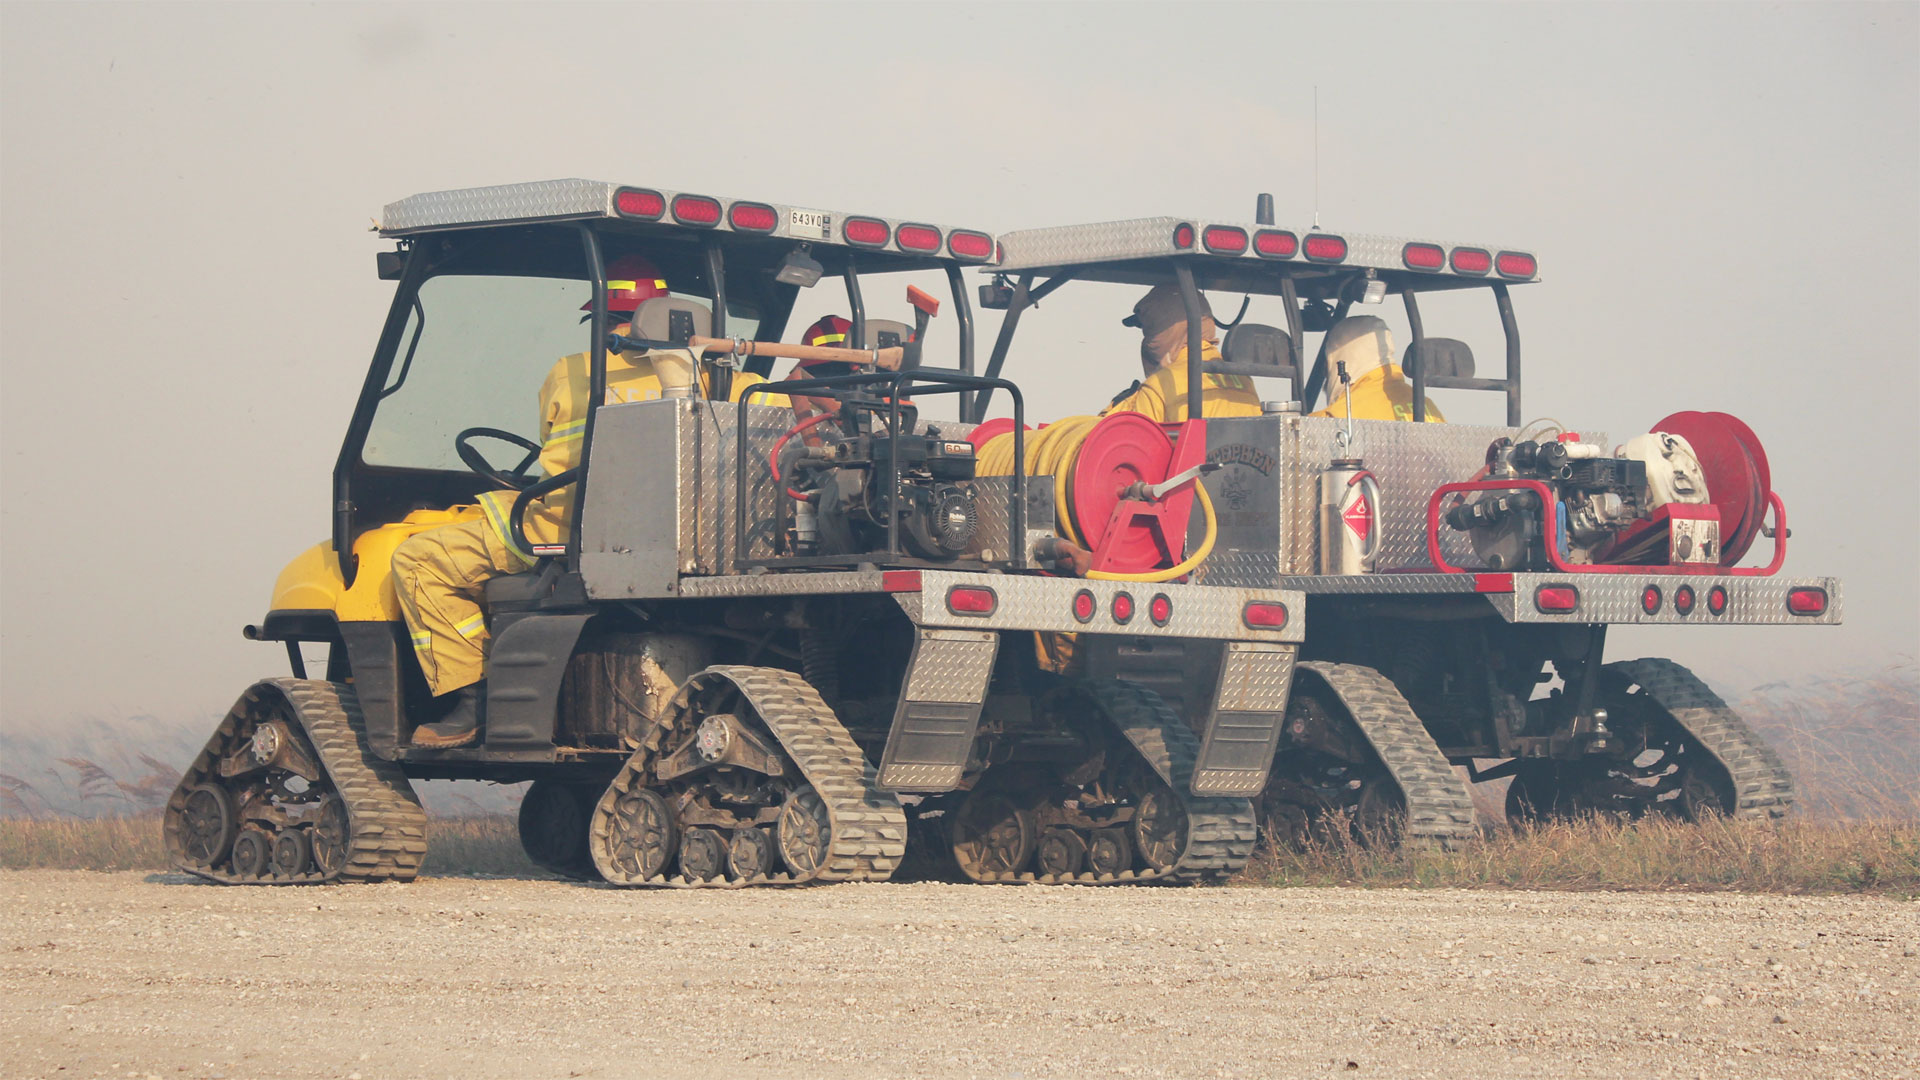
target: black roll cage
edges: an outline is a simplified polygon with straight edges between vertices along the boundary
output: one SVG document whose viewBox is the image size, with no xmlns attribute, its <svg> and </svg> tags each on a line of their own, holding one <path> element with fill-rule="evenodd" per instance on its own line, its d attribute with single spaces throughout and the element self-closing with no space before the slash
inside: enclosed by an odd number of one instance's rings
<svg viewBox="0 0 1920 1080">
<path fill-rule="evenodd" d="M 1301 340 L 1306 306 L 1331 302 L 1334 320 L 1344 317 L 1371 280 L 1385 281 L 1388 295 L 1401 295 L 1409 323 L 1411 354 L 1407 372 L 1413 387 L 1414 422 L 1426 422 L 1428 389 L 1471 389 L 1505 393 L 1508 426 L 1520 426 L 1522 375 L 1520 338 L 1507 281 L 1441 277 L 1415 272 L 1368 268 L 1208 259 L 1197 254 L 1020 271 L 1015 276 L 989 271 L 1000 284 L 1012 278 L 1011 297 L 984 372 L 986 378 L 999 379 L 1023 313 L 1056 289 L 1075 279 L 1145 285 L 1174 284 L 1180 291 L 1187 318 L 1189 358 L 1201 356 L 1200 290 L 1279 296 L 1286 311 L 1291 363 L 1281 367 L 1264 367 L 1226 362 L 1187 365 L 1189 410 L 1200 407 L 1205 372 L 1288 378 L 1303 410 L 1317 397 L 1326 377 L 1325 339 L 1310 369 L 1303 362 Z M 1454 291 L 1488 287 L 1494 296 L 1505 339 L 1506 373 L 1500 379 L 1429 375 L 1421 358 L 1426 336 L 1416 296 L 1421 292 Z M 991 389 L 980 392 L 963 418 L 974 424 L 985 420 Z"/>
<path fill-rule="evenodd" d="M 593 307 L 588 321 L 591 391 L 584 428 L 585 447 L 579 467 L 535 485 L 540 495 L 573 483 L 577 505 L 584 505 L 596 414 L 605 397 L 607 380 L 607 326 L 603 241 L 629 248 L 648 238 L 697 247 L 702 280 L 713 302 L 713 337 L 727 337 L 728 249 L 752 258 L 748 274 L 768 273 L 768 280 L 740 291 L 760 304 L 761 319 L 753 340 L 775 342 L 784 333 L 800 288 L 772 281 L 770 268 L 789 251 L 803 250 L 845 283 L 850 307 L 851 348 L 868 348 L 860 276 L 937 269 L 947 276 L 957 332 L 957 374 L 973 376 L 975 337 L 974 316 L 959 262 L 946 259 L 723 231 L 703 233 L 669 225 L 600 217 L 504 227 L 478 226 L 399 238 L 397 252 L 381 253 L 384 278 L 395 254 L 401 263 L 397 286 L 332 473 L 331 537 L 343 579 L 350 586 L 358 570 L 352 542 L 368 527 L 359 522 L 360 501 L 375 489 L 419 488 L 452 502 L 478 494 L 468 477 L 444 471 L 368 465 L 361 458 L 379 402 L 398 386 L 388 387 L 409 317 L 418 306 L 418 291 L 440 263 L 424 256 L 433 245 L 444 251 L 464 242 L 486 244 L 513 228 L 552 243 L 563 229 L 574 233 L 581 260 L 572 269 L 592 285 Z M 564 557 L 569 572 L 578 572 L 581 516 L 574 514 Z M 525 544 L 521 518 L 532 498 L 531 488 L 517 499 L 509 526 L 517 543 Z M 771 375 L 773 358 L 749 358 L 741 367 L 764 378 Z M 712 389 L 722 402 L 730 395 L 730 370 L 723 368 Z M 961 417 L 971 412 L 975 382 L 959 392 Z M 418 332 L 400 360 L 404 377 L 418 342 Z"/>
</svg>

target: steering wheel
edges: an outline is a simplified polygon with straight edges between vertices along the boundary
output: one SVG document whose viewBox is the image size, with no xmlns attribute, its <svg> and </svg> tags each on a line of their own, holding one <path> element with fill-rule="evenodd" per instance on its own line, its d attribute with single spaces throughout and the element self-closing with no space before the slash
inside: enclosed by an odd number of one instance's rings
<svg viewBox="0 0 1920 1080">
<path fill-rule="evenodd" d="M 523 490 L 534 482 L 527 472 L 538 460 L 542 449 L 541 445 L 515 433 L 499 429 L 484 427 L 474 427 L 462 431 L 456 436 L 455 447 L 462 461 L 475 473 L 498 487 Z M 527 451 L 526 455 L 508 472 L 500 472 L 468 441 L 477 437 L 491 438 L 510 443 Z"/>
</svg>

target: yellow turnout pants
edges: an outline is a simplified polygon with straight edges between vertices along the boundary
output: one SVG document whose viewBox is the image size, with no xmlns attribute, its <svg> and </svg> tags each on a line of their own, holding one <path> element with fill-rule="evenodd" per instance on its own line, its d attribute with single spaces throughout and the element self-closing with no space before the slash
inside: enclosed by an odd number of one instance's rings
<svg viewBox="0 0 1920 1080">
<path fill-rule="evenodd" d="M 485 582 L 495 576 L 521 571 L 526 566 L 504 546 L 486 521 L 478 519 L 423 531 L 398 545 L 392 559 L 395 588 L 416 656 L 435 697 L 470 685 L 483 679 L 488 634 L 481 604 Z"/>
</svg>

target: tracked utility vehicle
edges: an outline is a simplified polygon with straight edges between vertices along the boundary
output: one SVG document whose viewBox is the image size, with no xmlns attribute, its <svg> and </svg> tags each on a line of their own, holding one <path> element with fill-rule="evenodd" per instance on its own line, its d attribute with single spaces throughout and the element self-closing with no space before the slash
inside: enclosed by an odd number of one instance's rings
<svg viewBox="0 0 1920 1080">
<path fill-rule="evenodd" d="M 1296 589 L 1176 581 L 1198 564 L 1185 547 L 1198 471 L 1087 475 L 1081 488 L 1114 522 L 1086 579 L 1041 566 L 1055 532 L 1053 485 L 1020 466 L 1024 401 L 1013 381 L 974 374 L 969 269 L 998 257 L 990 233 L 914 221 L 572 179 L 415 196 L 386 207 L 379 231 L 398 242 L 378 263 L 397 291 L 337 459 L 330 537 L 286 568 L 251 639 L 285 643 L 292 674 L 247 689 L 187 773 L 165 812 L 166 844 L 181 868 L 223 883 L 288 883 L 411 878 L 430 841 L 411 778 L 533 781 L 520 812 L 521 839 L 536 862 L 561 873 L 630 885 L 693 886 L 886 879 L 913 849 L 934 868 L 981 881 L 1218 881 L 1242 867 L 1255 845 L 1254 805 L 1285 713 L 1304 600 Z M 479 742 L 450 750 L 410 746 L 412 730 L 437 718 L 396 601 L 391 555 L 407 536 L 472 516 L 476 495 L 505 486 L 521 489 L 509 526 L 521 538 L 531 499 L 571 486 L 577 511 L 566 543 L 532 548 L 537 566 L 487 582 L 484 605 L 492 640 Z M 784 380 L 730 403 L 727 385 L 744 372 L 770 376 L 800 292 L 839 284 L 850 320 L 844 375 Z M 532 476 L 536 390 L 556 356 L 588 352 L 594 387 L 580 468 L 549 477 Z M 608 353 L 686 360 L 705 374 L 649 400 L 607 400 Z M 605 265 L 630 254 L 652 261 L 674 292 L 642 303 L 623 333 L 607 317 Z M 1012 403 L 1016 465 L 1005 475 L 977 475 L 971 415 L 990 391 Z M 1173 651 L 1194 665 L 1176 705 L 1122 674 Z M 876 318 L 877 296 L 914 280 L 947 287 L 949 312 L 916 288 L 911 323 Z M 1045 644 L 1073 646 L 1072 675 L 1044 667 Z M 937 360 L 929 336 L 949 323 L 951 348 Z M 804 398 L 823 410 L 802 422 L 791 403 Z"/>
<path fill-rule="evenodd" d="M 1188 312 L 1189 354 L 1199 356 L 1203 291 L 1241 306 L 1209 371 L 1262 386 L 1266 415 L 1208 420 L 1203 483 L 1221 512 L 1216 550 L 1190 580 L 1203 586 L 1278 589 L 1307 595 L 1305 635 L 1288 717 L 1259 798 L 1264 824 L 1280 837 L 1302 833 L 1333 809 L 1408 835 L 1460 837 L 1472 826 L 1467 790 L 1450 763 L 1482 781 L 1511 776 L 1506 809 L 1514 819 L 1588 812 L 1781 815 L 1792 801 L 1792 781 L 1776 756 L 1707 686 L 1671 659 L 1607 660 L 1609 626 L 1831 625 L 1840 621 L 1840 582 L 1830 577 L 1779 578 L 1789 534 L 1761 444 L 1745 424 L 1724 413 L 1675 411 L 1616 448 L 1595 429 L 1523 424 L 1521 339 L 1509 290 L 1537 281 L 1538 259 L 1527 249 L 1278 227 L 1264 196 L 1252 222 L 1165 217 L 1007 233 L 982 299 L 1007 311 L 984 375 L 1007 372 L 1025 313 L 1058 289 L 1177 284 Z M 1335 396 L 1341 374 L 1326 345 L 1344 319 L 1397 307 L 1406 346 L 1385 375 L 1410 383 L 1391 420 L 1301 415 Z M 1500 334 L 1501 376 L 1477 374 L 1474 350 L 1423 315 L 1423 299 L 1469 323 L 1471 299 Z M 1127 678 L 1158 689 L 1192 684 L 1203 668 L 1189 651 L 1145 641 L 1130 658 Z M 1433 390 L 1499 394 L 1506 426 L 1439 423 L 1429 396 Z M 1146 438 L 1120 454 L 1155 461 L 1166 449 Z M 1740 565 L 1757 541 L 1771 542 L 1762 567 Z M 1182 709 L 1190 725 L 1205 724 L 1203 698 Z M 1197 397 L 1203 371 L 1188 370 Z"/>
</svg>

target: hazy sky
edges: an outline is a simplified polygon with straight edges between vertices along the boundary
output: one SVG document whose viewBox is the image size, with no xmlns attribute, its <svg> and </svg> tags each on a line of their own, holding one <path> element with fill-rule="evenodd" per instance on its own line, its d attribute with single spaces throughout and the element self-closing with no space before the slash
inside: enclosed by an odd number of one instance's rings
<svg viewBox="0 0 1920 1080">
<path fill-rule="evenodd" d="M 1913 655 L 1920 630 L 1920 515 L 1913 430 L 1920 393 L 1920 6 L 1900 5 L 706 5 L 3 5 L 0 20 L 0 721 L 11 728 L 138 713 L 185 718 L 221 712 L 255 676 L 285 673 L 279 647 L 242 641 L 283 562 L 327 533 L 329 471 L 392 289 L 375 278 L 369 224 L 385 203 L 414 192 L 576 175 L 1002 230 L 1166 213 L 1250 217 L 1256 191 L 1274 192 L 1282 221 L 1304 229 L 1315 213 L 1313 87 L 1320 87 L 1319 213 L 1327 228 L 1509 244 L 1539 252 L 1543 283 L 1515 290 L 1527 357 L 1527 413 L 1624 438 L 1678 408 L 1724 409 L 1746 418 L 1766 443 L 1796 530 L 1787 571 L 1845 576 L 1846 627 L 1616 634 L 1617 655 L 1671 654 L 1731 688 Z M 1010 366 L 1038 417 L 1090 411 L 1136 373 L 1135 339 L 1114 324 L 1131 295 L 1066 289 L 1031 318 Z M 1456 418 L 1494 415 L 1490 394 L 1437 397 Z M 1479 337 L 1483 366 L 1497 367 L 1498 340 Z"/>
</svg>

